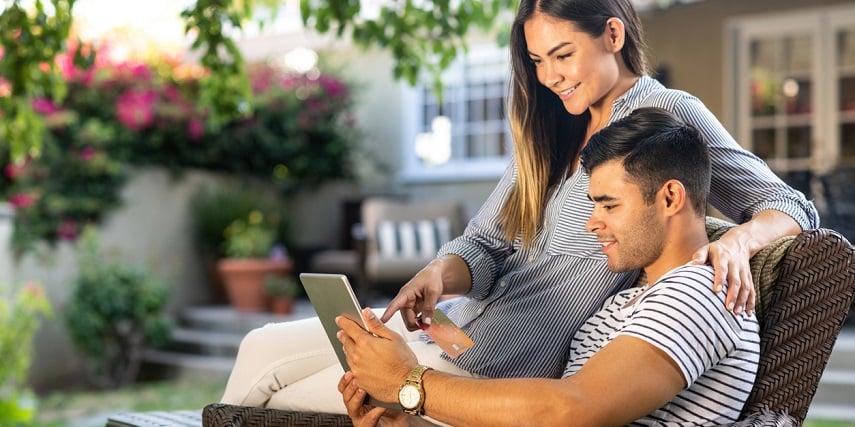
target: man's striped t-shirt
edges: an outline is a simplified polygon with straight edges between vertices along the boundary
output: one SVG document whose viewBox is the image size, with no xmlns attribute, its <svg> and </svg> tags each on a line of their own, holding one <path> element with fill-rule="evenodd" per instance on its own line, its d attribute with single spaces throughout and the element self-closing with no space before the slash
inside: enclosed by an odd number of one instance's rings
<svg viewBox="0 0 855 427">
<path fill-rule="evenodd" d="M 633 425 L 715 425 L 737 420 L 755 380 L 759 355 L 759 326 L 755 316 L 736 315 L 725 310 L 724 299 L 727 291 L 712 293 L 713 271 L 710 266 L 684 265 L 671 271 L 649 287 L 628 289 L 617 294 L 605 302 L 603 309 L 591 317 L 574 337 L 571 347 L 571 355 L 564 373 L 565 377 L 577 372 L 594 353 L 619 335 L 629 335 L 640 339 L 660 349 L 673 359 L 680 368 L 688 386 L 667 404 L 650 415 L 636 421 Z"/>
</svg>

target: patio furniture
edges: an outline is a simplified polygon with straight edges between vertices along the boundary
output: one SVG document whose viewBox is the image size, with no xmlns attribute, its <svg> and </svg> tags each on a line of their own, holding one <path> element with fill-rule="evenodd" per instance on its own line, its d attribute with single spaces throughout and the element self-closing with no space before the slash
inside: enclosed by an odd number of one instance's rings
<svg viewBox="0 0 855 427">
<path fill-rule="evenodd" d="M 752 272 L 759 297 L 756 311 L 761 325 L 761 359 L 756 382 L 743 412 L 743 419 L 736 426 L 772 426 L 799 425 L 803 422 L 838 334 L 848 312 L 855 292 L 855 248 L 839 233 L 828 229 L 806 230 L 795 237 L 783 238 L 766 247 L 751 259 Z M 213 403 L 203 408 L 202 417 L 204 427 L 295 426 L 351 426 L 349 418 L 343 415 L 311 413 Z M 706 227 L 712 241 L 719 238 L 732 224 L 709 217 Z"/>
<path fill-rule="evenodd" d="M 312 271 L 322 273 L 349 273 L 355 271 L 355 292 L 361 296 L 367 293 L 394 293 L 429 262 L 434 259 L 437 251 L 442 244 L 461 233 L 464 224 L 461 205 L 457 201 L 418 199 L 413 200 L 386 196 L 377 196 L 364 199 L 360 207 L 360 222 L 350 229 L 356 250 L 328 250 L 315 254 L 311 263 Z"/>
</svg>

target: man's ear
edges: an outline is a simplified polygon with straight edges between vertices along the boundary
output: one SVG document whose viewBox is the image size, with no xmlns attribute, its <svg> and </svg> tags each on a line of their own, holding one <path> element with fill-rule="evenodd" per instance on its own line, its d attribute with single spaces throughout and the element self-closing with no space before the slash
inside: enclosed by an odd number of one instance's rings
<svg viewBox="0 0 855 427">
<path fill-rule="evenodd" d="M 625 27 L 623 22 L 618 17 L 611 17 L 606 21 L 605 32 L 606 41 L 610 50 L 615 53 L 619 52 L 623 48 L 625 41 Z"/>
<path fill-rule="evenodd" d="M 686 203 L 686 191 L 684 186 L 680 181 L 672 179 L 666 182 L 662 187 L 660 191 L 665 212 L 670 214 L 674 214 L 682 210 Z"/>
</svg>

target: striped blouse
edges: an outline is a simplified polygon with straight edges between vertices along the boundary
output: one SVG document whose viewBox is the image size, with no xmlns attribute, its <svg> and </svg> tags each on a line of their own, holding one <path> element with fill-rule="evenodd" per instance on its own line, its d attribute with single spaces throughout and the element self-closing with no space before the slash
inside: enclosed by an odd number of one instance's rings
<svg viewBox="0 0 855 427">
<path fill-rule="evenodd" d="M 604 308 L 589 319 L 577 333 L 571 345 L 571 355 L 563 376 L 568 376 L 578 371 L 594 353 L 620 335 L 629 335 L 645 341 L 663 351 L 676 363 L 688 385 L 664 406 L 647 416 L 636 421 L 633 425 L 668 425 L 679 426 L 728 424 L 737 420 L 752 388 L 756 375 L 759 356 L 759 326 L 755 316 L 747 317 L 727 312 L 724 307 L 725 293 L 710 293 L 714 273 L 710 266 L 685 266 L 674 269 L 648 288 L 632 288 L 620 292 L 606 302 Z"/>
<path fill-rule="evenodd" d="M 561 182 L 545 207 L 543 225 L 529 248 L 522 248 L 519 241 L 505 242 L 497 214 L 515 178 L 515 169 L 512 162 L 492 193 L 469 223 L 463 234 L 440 248 L 439 255 L 457 254 L 468 264 L 473 280 L 469 295 L 440 303 L 441 307 L 477 344 L 451 362 L 474 374 L 490 377 L 561 377 L 569 351 L 571 339 L 586 319 L 601 306 L 607 297 L 632 284 L 637 273 L 611 273 L 594 235 L 585 231 L 585 224 L 594 206 L 587 198 L 589 180 L 583 171 L 578 171 Z M 684 92 L 667 89 L 650 77 L 641 77 L 632 88 L 614 102 L 610 122 L 623 117 L 639 107 L 652 106 L 668 109 L 699 128 L 710 145 L 712 168 L 711 204 L 735 222 L 744 222 L 762 210 L 777 209 L 791 216 L 805 229 L 818 227 L 819 219 L 813 204 L 774 175 L 761 159 L 740 148 L 707 108 L 696 98 Z"/>
</svg>

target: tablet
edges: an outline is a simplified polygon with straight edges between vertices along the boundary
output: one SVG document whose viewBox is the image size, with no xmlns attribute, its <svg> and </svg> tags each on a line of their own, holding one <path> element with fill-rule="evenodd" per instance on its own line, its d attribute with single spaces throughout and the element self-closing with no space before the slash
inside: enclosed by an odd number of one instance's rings
<svg viewBox="0 0 855 427">
<path fill-rule="evenodd" d="M 350 371 L 341 343 L 336 336 L 339 329 L 335 322 L 336 316 L 343 316 L 357 323 L 364 329 L 368 330 L 362 317 L 360 306 L 346 276 L 341 274 L 300 273 L 300 280 L 321 322 L 329 340 L 344 371 Z M 403 408 L 396 402 L 392 403 L 379 401 L 369 396 L 369 404 L 400 410 Z"/>
</svg>

